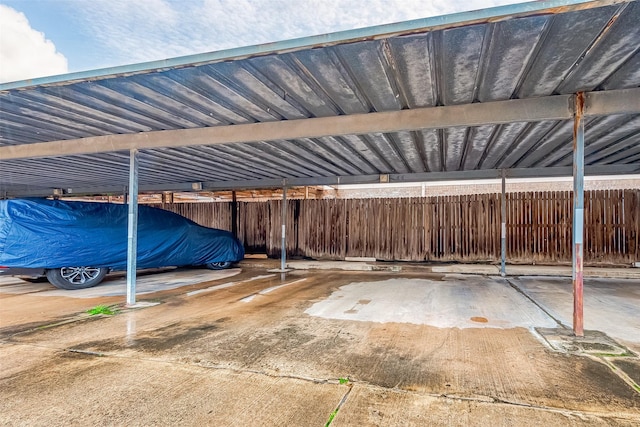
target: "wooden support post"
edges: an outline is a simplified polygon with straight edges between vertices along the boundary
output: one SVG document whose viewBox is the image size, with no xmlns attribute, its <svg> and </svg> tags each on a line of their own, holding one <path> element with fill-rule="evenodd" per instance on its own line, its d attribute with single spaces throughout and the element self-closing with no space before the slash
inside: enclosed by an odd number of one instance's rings
<svg viewBox="0 0 640 427">
<path fill-rule="evenodd" d="M 231 231 L 235 238 L 236 236 L 237 238 L 237 226 L 238 222 L 237 213 L 237 198 L 236 191 L 232 191 L 232 195 L 231 216 L 231 226 L 232 230 Z"/>
<path fill-rule="evenodd" d="M 174 200 L 173 199 L 173 192 L 162 192 L 162 202 L 163 208 L 165 205 L 172 204 L 173 204 Z"/>
<path fill-rule="evenodd" d="M 286 224 L 287 202 L 286 196 L 287 194 L 287 190 L 286 185 L 283 185 L 282 210 L 282 230 L 281 253 L 281 270 L 282 272 L 286 271 Z"/>
</svg>

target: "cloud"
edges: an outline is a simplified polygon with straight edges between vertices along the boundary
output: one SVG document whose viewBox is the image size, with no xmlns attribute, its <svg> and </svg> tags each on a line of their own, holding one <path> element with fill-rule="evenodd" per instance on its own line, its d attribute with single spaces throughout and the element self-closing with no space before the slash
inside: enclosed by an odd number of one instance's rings
<svg viewBox="0 0 640 427">
<path fill-rule="evenodd" d="M 68 69 L 67 60 L 64 55 L 56 51 L 56 47 L 51 41 L 46 39 L 44 34 L 33 29 L 24 14 L 0 3 L 0 82 L 6 82 L 66 73 Z"/>
<path fill-rule="evenodd" d="M 82 7 L 75 9 L 77 24 L 100 44 L 92 54 L 92 62 L 99 62 L 101 67 L 169 58 L 179 56 L 271 42 L 326 33 L 427 17 L 514 2 L 507 0 L 470 0 L 464 3 L 445 0 L 426 1 L 422 0 L 197 0 L 186 1 L 168 0 L 95 0 L 81 3 Z"/>
</svg>

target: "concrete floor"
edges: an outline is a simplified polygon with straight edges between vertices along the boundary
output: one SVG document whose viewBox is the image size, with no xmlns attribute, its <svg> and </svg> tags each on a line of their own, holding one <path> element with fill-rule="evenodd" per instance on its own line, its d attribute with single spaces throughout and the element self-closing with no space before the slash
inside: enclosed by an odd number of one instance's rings
<svg viewBox="0 0 640 427">
<path fill-rule="evenodd" d="M 464 425 L 528 426 L 549 425 L 608 425 L 635 426 L 640 424 L 640 392 L 612 369 L 625 371 L 632 382 L 640 368 L 636 354 L 616 358 L 556 352 L 551 349 L 535 328 L 560 328 L 571 323 L 571 279 L 525 277 L 503 278 L 468 275 L 399 272 L 295 271 L 283 276 L 255 267 L 222 272 L 180 270 L 140 277 L 139 288 L 149 290 L 138 299 L 159 304 L 141 309 L 122 309 L 114 316 L 89 316 L 83 312 L 97 304 L 122 304 L 123 280 L 116 278 L 92 290 L 60 292 L 44 284 L 21 284 L 9 278 L 0 280 L 0 425 L 251 425 L 324 426 L 337 408 L 331 426 Z M 633 351 L 640 351 L 640 281 L 592 278 L 585 283 L 586 327 L 601 330 Z"/>
</svg>

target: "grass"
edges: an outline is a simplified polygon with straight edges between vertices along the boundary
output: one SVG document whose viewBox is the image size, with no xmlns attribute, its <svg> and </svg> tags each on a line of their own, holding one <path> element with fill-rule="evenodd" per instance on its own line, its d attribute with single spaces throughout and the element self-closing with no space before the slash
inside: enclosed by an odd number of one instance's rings
<svg viewBox="0 0 640 427">
<path fill-rule="evenodd" d="M 343 404 L 351 389 L 349 389 L 349 390 L 343 398 L 336 409 L 331 413 L 328 420 L 325 425 L 325 427 L 329 427 L 333 420 L 337 414 L 342 404 Z M 339 384 L 343 385 L 349 383 L 350 379 L 347 377 L 340 377 L 339 380 Z"/>
<path fill-rule="evenodd" d="M 113 315 L 117 313 L 117 310 L 109 306 L 103 305 L 98 305 L 88 310 L 87 309 L 87 313 L 92 316 L 97 315 Z"/>
<path fill-rule="evenodd" d="M 329 427 L 337 413 L 338 413 L 338 409 L 336 408 L 330 415 L 328 420 L 326 424 L 325 423 L 325 427 Z"/>
<path fill-rule="evenodd" d="M 611 358 L 626 357 L 633 357 L 634 355 L 630 353 L 626 352 L 624 353 L 590 353 L 594 356 L 599 357 L 607 357 Z"/>
</svg>

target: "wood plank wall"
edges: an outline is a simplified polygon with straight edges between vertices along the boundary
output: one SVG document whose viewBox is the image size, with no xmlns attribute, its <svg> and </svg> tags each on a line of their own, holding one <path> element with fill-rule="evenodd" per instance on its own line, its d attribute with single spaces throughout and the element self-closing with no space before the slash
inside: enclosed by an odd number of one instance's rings
<svg viewBox="0 0 640 427">
<path fill-rule="evenodd" d="M 380 260 L 430 261 L 495 262 L 500 259 L 501 201 L 500 194 L 482 194 L 478 195 L 428 197 L 422 198 L 293 200 L 287 201 L 287 251 L 290 256 L 303 256 L 321 259 L 343 259 L 347 257 L 374 257 Z M 572 251 L 572 192 L 507 193 L 507 261 L 513 263 L 570 263 Z M 592 264 L 627 264 L 640 261 L 640 190 L 606 190 L 585 192 L 585 262 Z M 249 252 L 265 252 L 272 257 L 279 257 L 281 241 L 281 199 L 265 202 L 238 202 L 238 236 Z M 231 230 L 231 202 L 166 204 L 164 208 L 178 213 L 206 226 Z"/>
</svg>

